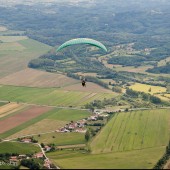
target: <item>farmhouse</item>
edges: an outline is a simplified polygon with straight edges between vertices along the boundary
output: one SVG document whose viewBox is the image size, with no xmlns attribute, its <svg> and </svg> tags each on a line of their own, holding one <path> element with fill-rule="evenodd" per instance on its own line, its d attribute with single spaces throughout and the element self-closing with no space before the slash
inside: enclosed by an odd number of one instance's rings
<svg viewBox="0 0 170 170">
<path fill-rule="evenodd" d="M 21 159 L 23 159 L 27 157 L 26 155 L 19 155 L 18 157 Z"/>
<path fill-rule="evenodd" d="M 86 133 L 87 130 L 82 128 L 78 128 L 74 131 L 76 132 L 81 133 Z"/>
<path fill-rule="evenodd" d="M 20 141 L 26 143 L 31 143 L 32 141 L 32 140 L 28 138 L 25 138 Z"/>
<path fill-rule="evenodd" d="M 73 130 L 77 127 L 77 123 L 70 123 L 67 128 L 69 129 L 67 130 Z"/>
<path fill-rule="evenodd" d="M 45 151 L 47 152 L 51 150 L 51 147 L 46 145 L 44 148 Z"/>
<path fill-rule="evenodd" d="M 19 161 L 17 157 L 18 156 L 14 156 L 10 157 L 10 158 L 9 162 L 10 160 L 10 165 L 14 166 L 18 166 L 19 165 Z"/>
<path fill-rule="evenodd" d="M 84 127 L 86 122 L 87 122 L 84 118 L 83 120 L 77 121 L 77 127 L 82 128 Z"/>
<path fill-rule="evenodd" d="M 51 163 L 49 160 L 50 159 L 45 159 L 44 162 L 44 166 L 43 164 L 44 168 L 48 169 L 52 168 L 50 167 Z"/>
<path fill-rule="evenodd" d="M 89 120 L 96 121 L 98 116 L 92 116 L 87 119 Z"/>
<path fill-rule="evenodd" d="M 44 156 L 45 155 L 41 152 L 39 153 L 34 154 L 34 158 L 43 158 Z"/>
<path fill-rule="evenodd" d="M 57 130 L 56 132 L 59 132 L 66 133 L 71 131 L 65 128 L 61 128 L 59 131 Z"/>
</svg>

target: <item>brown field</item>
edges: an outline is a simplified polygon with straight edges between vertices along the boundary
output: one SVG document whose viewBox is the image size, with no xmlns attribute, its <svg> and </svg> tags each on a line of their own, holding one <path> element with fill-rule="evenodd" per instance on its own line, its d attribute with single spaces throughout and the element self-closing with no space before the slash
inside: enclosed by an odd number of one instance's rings
<svg viewBox="0 0 170 170">
<path fill-rule="evenodd" d="M 32 106 L 32 107 L 24 111 L 10 117 L 0 121 L 0 133 L 3 133 L 19 125 L 23 124 L 23 123 L 28 121 L 46 112 L 50 110 L 51 108 L 39 106 Z"/>
<path fill-rule="evenodd" d="M 18 132 L 18 133 L 12 135 L 8 138 L 16 138 L 27 135 L 37 134 L 42 133 L 46 133 L 48 132 L 57 130 L 62 127 L 68 123 L 67 121 L 61 121 L 49 119 L 45 119 L 41 121 L 28 127 L 29 128 L 23 129 L 24 130 Z"/>
<path fill-rule="evenodd" d="M 73 85 L 72 85 L 62 88 L 63 90 L 74 91 L 88 92 L 99 93 L 113 93 L 112 91 L 104 88 L 96 84 L 89 82 L 87 82 L 86 87 L 82 87 L 81 85 L 81 81 L 80 83 Z"/>
<path fill-rule="evenodd" d="M 61 74 L 48 73 L 48 72 L 37 70 L 28 68 L 23 70 L 9 75 L 5 77 L 0 79 L 0 84 L 9 85 L 21 86 L 36 87 L 59 87 L 72 84 L 78 83 L 79 81 L 73 79 Z"/>
</svg>

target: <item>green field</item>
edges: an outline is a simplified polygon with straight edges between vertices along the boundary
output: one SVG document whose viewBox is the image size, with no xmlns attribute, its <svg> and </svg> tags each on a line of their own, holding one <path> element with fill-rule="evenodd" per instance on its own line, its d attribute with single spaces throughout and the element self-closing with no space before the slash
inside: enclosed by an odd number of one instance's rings
<svg viewBox="0 0 170 170">
<path fill-rule="evenodd" d="M 37 146 L 32 144 L 28 144 L 15 142 L 1 142 L 0 145 L 0 153 L 12 153 L 25 154 L 29 154 L 37 152 L 39 152 L 42 150 Z"/>
<path fill-rule="evenodd" d="M 3 100 L 18 102 L 31 103 L 35 104 L 63 106 L 81 106 L 98 99 L 110 98 L 114 97 L 114 94 L 104 93 L 94 93 L 94 95 L 92 95 L 92 92 L 69 91 L 68 91 L 57 88 L 34 88 L 24 87 L 6 86 L 2 86 L 4 85 L 0 86 L 0 99 Z"/>
<path fill-rule="evenodd" d="M 53 143 L 58 146 L 69 145 L 85 144 L 86 143 L 85 138 L 83 133 L 59 133 L 53 132 L 55 133 L 46 134 L 39 136 L 41 137 L 35 136 L 33 137 L 37 140 L 38 140 L 39 143 L 43 143 L 48 144 Z"/>
<path fill-rule="evenodd" d="M 68 169 L 120 169 L 149 169 L 153 168 L 156 163 L 160 158 L 163 154 L 165 150 L 165 147 L 157 147 L 159 148 L 154 148 L 139 150 L 124 152 L 113 153 L 101 154 L 95 154 L 97 155 L 81 153 L 77 151 L 59 151 L 50 153 L 46 153 L 50 160 L 51 160 L 57 165 L 61 168 Z"/>
<path fill-rule="evenodd" d="M 49 118 L 47 119 L 58 120 L 70 122 L 71 120 L 74 121 L 81 120 L 81 119 L 89 117 L 91 114 L 90 112 L 81 110 L 71 110 L 65 109 L 67 110 L 60 110 L 56 112 L 55 110 L 51 112 L 51 115 L 47 117 Z"/>
<path fill-rule="evenodd" d="M 92 142 L 91 144 L 91 148 L 93 153 L 99 153 L 116 152 L 123 151 L 138 150 L 146 148 L 150 148 L 162 146 L 166 146 L 168 142 L 169 138 L 169 117 L 170 119 L 169 112 L 170 110 L 149 110 L 145 111 L 136 111 L 126 113 L 126 112 L 118 114 L 115 115 L 102 130 L 95 138 Z"/>
</svg>

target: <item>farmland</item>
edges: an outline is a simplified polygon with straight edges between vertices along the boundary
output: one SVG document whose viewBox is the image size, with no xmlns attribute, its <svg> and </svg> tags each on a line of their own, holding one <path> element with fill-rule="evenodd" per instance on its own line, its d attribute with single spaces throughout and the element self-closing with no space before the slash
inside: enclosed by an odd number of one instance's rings
<svg viewBox="0 0 170 170">
<path fill-rule="evenodd" d="M 124 152 L 109 153 L 101 154 L 86 154 L 82 152 L 74 151 L 59 151 L 55 152 L 47 153 L 47 156 L 57 165 L 62 168 L 67 169 L 81 169 L 82 167 L 85 169 L 145 169 L 149 169 L 153 168 L 153 167 L 157 161 L 163 154 L 165 150 L 165 147 L 157 147 L 159 148 L 154 148 Z"/>
<path fill-rule="evenodd" d="M 12 114 L 14 114 L 21 110 L 28 108 L 27 107 L 21 104 L 14 103 L 10 103 L 8 104 L 7 104 L 3 106 L 0 107 L 0 120 L 4 119 Z"/>
<path fill-rule="evenodd" d="M 49 46 L 44 44 L 28 38 L 29 37 L 23 36 L 9 36 L 5 35 L 7 36 L 0 36 L 0 41 L 4 42 L 0 44 L 0 84 L 9 85 L 25 86 L 34 87 L 58 87 L 71 84 L 77 83 L 78 81 L 61 74 L 53 74 L 38 70 L 35 70 L 27 68 L 28 63 L 31 59 L 36 58 L 50 50 L 52 48 Z M 7 31 L 3 32 L 4 33 Z M 11 33 L 10 31 L 9 34 Z"/>
<path fill-rule="evenodd" d="M 1 75 L 0 73 L 0 78 L 2 78 L 9 75 L 27 68 L 28 63 L 30 60 L 30 59 L 38 57 L 40 55 L 41 55 L 49 50 L 50 48 L 49 46 L 45 45 L 34 40 L 28 39 L 27 37 L 23 36 L 0 36 L 0 40 L 4 42 L 0 44 L 0 69 Z"/>
<path fill-rule="evenodd" d="M 140 150 L 141 149 L 157 147 L 162 146 L 166 146 L 168 142 L 169 138 L 169 110 L 151 110 L 149 111 L 139 111 L 126 113 L 116 114 L 106 126 L 95 138 L 92 142 L 91 145 L 92 151 L 94 154 L 99 153 L 115 152 L 124 151 L 136 150 L 136 149 Z"/>
<path fill-rule="evenodd" d="M 71 84 L 75 84 L 79 82 L 79 81 L 73 79 L 66 76 L 62 74 L 58 74 L 50 73 L 38 70 L 34 70 L 34 69 L 27 68 L 27 69 L 22 70 L 9 75 L 4 77 L 0 79 L 0 84 L 9 85 L 21 86 L 34 87 L 57 87 L 66 86 Z M 28 76 L 25 76 L 26 75 Z"/>
<path fill-rule="evenodd" d="M 97 100 L 106 98 L 110 98 L 115 97 L 116 94 L 112 92 L 110 93 L 100 92 L 96 93 L 92 92 L 70 91 L 64 89 L 50 88 L 32 88 L 24 87 L 6 86 L 0 86 L 0 98 L 3 100 L 18 102 L 31 103 L 36 104 L 62 106 L 82 106 L 97 99 Z"/>
<path fill-rule="evenodd" d="M 3 134 L 3 137 L 14 138 L 19 138 L 17 137 L 33 134 L 45 133 L 50 131 L 54 131 L 62 127 L 72 120 L 75 121 L 84 118 L 88 117 L 90 114 L 90 113 L 86 111 L 76 110 L 64 110 L 54 109 L 40 116 L 29 121 L 24 124 L 19 126 L 8 132 Z M 48 123 L 48 127 L 47 125 Z"/>
<path fill-rule="evenodd" d="M 135 83 L 135 84 L 129 87 L 130 88 L 133 90 L 138 91 L 139 91 L 152 94 L 159 93 L 167 92 L 166 91 L 167 89 L 165 87 L 155 86 L 145 84 Z M 149 90 L 149 89 L 151 89 L 150 93 Z"/>
<path fill-rule="evenodd" d="M 12 153 L 25 154 L 29 154 L 37 152 L 40 152 L 40 148 L 39 147 L 32 144 L 28 144 L 13 142 L 1 142 L 0 145 L 0 151 L 1 155 L 3 153 Z"/>
<path fill-rule="evenodd" d="M 5 119 L 0 122 L 0 133 L 3 133 L 7 131 L 24 123 L 36 117 L 37 117 L 42 114 L 50 110 L 50 108 L 38 106 L 35 106 L 31 107 L 25 110 L 20 112 L 17 114 L 11 116 Z M 6 126 L 7 125 L 9 126 Z"/>
</svg>

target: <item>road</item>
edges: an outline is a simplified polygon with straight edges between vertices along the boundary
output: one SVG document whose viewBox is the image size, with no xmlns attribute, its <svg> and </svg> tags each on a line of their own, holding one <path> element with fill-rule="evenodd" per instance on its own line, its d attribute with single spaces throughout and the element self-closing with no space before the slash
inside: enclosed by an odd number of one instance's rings
<svg viewBox="0 0 170 170">
<path fill-rule="evenodd" d="M 11 102 L 10 100 L 10 103 L 17 103 L 30 106 L 41 106 L 55 108 L 64 109 L 75 110 L 90 111 L 90 109 L 83 109 L 79 107 L 68 107 L 60 106 L 50 105 L 46 105 L 34 104 L 30 103 L 16 102 Z M 9 103 L 9 101 L 6 101 L 0 100 L 0 102 L 5 103 Z"/>
</svg>

